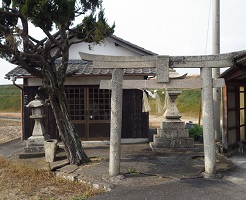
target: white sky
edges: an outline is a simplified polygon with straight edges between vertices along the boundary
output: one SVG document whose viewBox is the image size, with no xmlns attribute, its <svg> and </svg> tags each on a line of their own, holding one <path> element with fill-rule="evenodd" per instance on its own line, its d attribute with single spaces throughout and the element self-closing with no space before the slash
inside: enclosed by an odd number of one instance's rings
<svg viewBox="0 0 246 200">
<path fill-rule="evenodd" d="M 105 9 L 105 13 L 109 23 L 116 22 L 115 35 L 146 49 L 162 55 L 198 55 L 211 54 L 211 27 L 212 11 L 210 15 L 209 31 L 208 28 L 209 10 L 210 0 L 128 0 L 104 0 L 103 5 Z M 220 52 L 223 53 L 242 50 L 246 50 L 246 28 L 245 24 L 246 14 L 245 10 L 246 4 L 246 0 L 221 0 L 220 5 L 220 24 L 221 48 Z M 11 84 L 11 81 L 4 79 L 4 75 L 9 71 L 15 67 L 0 59 L 0 84 Z M 186 71 L 182 70 L 178 70 L 179 74 L 187 72 L 191 74 L 199 73 L 199 70 L 185 69 Z M 35 34 L 42 34 L 36 31 Z M 206 40 L 207 42 L 207 51 L 206 48 Z M 208 38 L 207 37 L 208 30 Z"/>
</svg>

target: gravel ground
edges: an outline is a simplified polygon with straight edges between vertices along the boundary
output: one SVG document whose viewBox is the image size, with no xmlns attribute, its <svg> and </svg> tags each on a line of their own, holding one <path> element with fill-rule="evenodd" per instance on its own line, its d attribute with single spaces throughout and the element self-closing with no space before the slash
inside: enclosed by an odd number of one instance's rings
<svg viewBox="0 0 246 200">
<path fill-rule="evenodd" d="M 20 113 L 0 113 L 0 144 L 10 141 L 14 139 L 20 138 L 21 136 L 21 128 Z"/>
</svg>

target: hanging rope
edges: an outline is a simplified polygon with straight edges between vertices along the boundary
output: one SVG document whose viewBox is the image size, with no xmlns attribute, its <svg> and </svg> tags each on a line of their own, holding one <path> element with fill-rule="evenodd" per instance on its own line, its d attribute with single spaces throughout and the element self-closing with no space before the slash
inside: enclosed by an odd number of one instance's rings
<svg viewBox="0 0 246 200">
<path fill-rule="evenodd" d="M 165 98 L 164 107 L 164 111 L 168 109 L 169 107 L 170 109 L 171 103 L 170 97 L 167 91 L 165 93 Z"/>
<path fill-rule="evenodd" d="M 149 105 L 148 98 L 146 93 L 143 89 L 143 95 L 142 104 L 143 104 L 142 108 L 142 112 L 149 112 L 151 109 Z"/>
<path fill-rule="evenodd" d="M 163 114 L 164 112 L 164 108 L 162 104 L 161 99 L 158 93 L 156 91 L 156 114 Z"/>
</svg>

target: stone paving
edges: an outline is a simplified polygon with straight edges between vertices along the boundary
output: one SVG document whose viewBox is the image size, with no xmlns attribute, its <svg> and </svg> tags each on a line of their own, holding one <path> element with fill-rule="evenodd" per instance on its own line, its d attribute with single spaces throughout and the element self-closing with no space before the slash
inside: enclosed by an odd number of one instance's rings
<svg viewBox="0 0 246 200">
<path fill-rule="evenodd" d="M 136 185 L 150 185 L 159 184 L 160 182 L 181 179 L 188 179 L 201 178 L 204 167 L 203 146 L 200 144 L 196 144 L 194 149 L 183 149 L 171 150 L 166 149 L 165 151 L 153 152 L 148 144 L 125 144 L 121 146 L 121 168 L 120 170 L 121 174 L 113 179 L 108 176 L 109 161 L 109 145 L 84 145 L 85 153 L 91 158 L 92 162 L 86 165 L 77 167 L 78 166 L 68 165 L 56 169 L 55 171 L 57 175 L 71 179 L 89 183 L 96 187 L 103 187 L 108 190 L 118 185 L 129 187 Z M 217 155 L 217 162 L 218 172 L 221 174 L 235 165 L 228 159 L 221 155 Z M 57 168 L 55 161 L 51 167 Z"/>
<path fill-rule="evenodd" d="M 132 187 L 138 185 L 138 186 L 155 185 L 169 181 L 184 179 L 202 178 L 201 174 L 204 170 L 203 144 L 197 142 L 194 149 L 178 149 L 174 150 L 166 149 L 162 151 L 152 151 L 148 143 L 140 144 L 121 144 L 121 166 L 120 170 L 121 174 L 113 179 L 109 177 L 109 144 L 84 144 L 83 146 L 87 155 L 91 158 L 91 163 L 77 167 L 73 165 L 69 165 L 64 152 L 60 149 L 56 156 L 55 162 L 50 165 L 46 163 L 44 157 L 39 158 L 19 159 L 19 155 L 23 150 L 25 143 L 18 140 L 13 141 L 0 145 L 0 156 L 8 157 L 8 159 L 31 164 L 38 168 L 42 168 L 47 170 L 51 169 L 58 175 L 72 180 L 84 182 L 92 184 L 95 187 L 103 187 L 107 190 L 110 190 L 116 186 Z M 228 178 L 232 177 L 236 181 L 240 181 L 236 177 L 240 178 L 242 171 L 246 178 L 245 168 L 240 171 L 234 171 L 234 163 L 224 156 L 218 154 L 216 158 L 218 173 L 225 174 Z M 233 173 L 239 172 L 235 176 L 231 173 L 227 173 L 228 170 L 233 168 Z M 242 161 L 246 164 L 246 158 Z"/>
<path fill-rule="evenodd" d="M 242 152 L 244 153 L 237 153 L 229 158 L 234 163 L 236 167 L 232 170 L 234 171 L 227 171 L 224 175 L 224 179 L 234 183 L 237 184 L 242 185 L 240 186 L 246 187 L 246 152 Z"/>
</svg>

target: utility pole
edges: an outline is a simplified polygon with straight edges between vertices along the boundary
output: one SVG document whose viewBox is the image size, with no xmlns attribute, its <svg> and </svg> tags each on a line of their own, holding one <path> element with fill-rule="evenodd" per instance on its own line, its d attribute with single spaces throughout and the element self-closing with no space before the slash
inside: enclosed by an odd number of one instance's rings
<svg viewBox="0 0 246 200">
<path fill-rule="evenodd" d="M 212 54 L 216 55 L 220 54 L 220 0 L 213 0 L 212 8 L 213 12 L 212 29 Z M 221 140 L 220 121 L 220 116 L 221 96 L 221 89 L 219 88 L 213 88 L 213 99 L 214 119 L 214 125 L 215 135 L 215 139 L 220 140 Z M 212 71 L 212 78 L 218 78 L 220 74 L 220 69 L 218 68 L 213 68 Z"/>
</svg>

